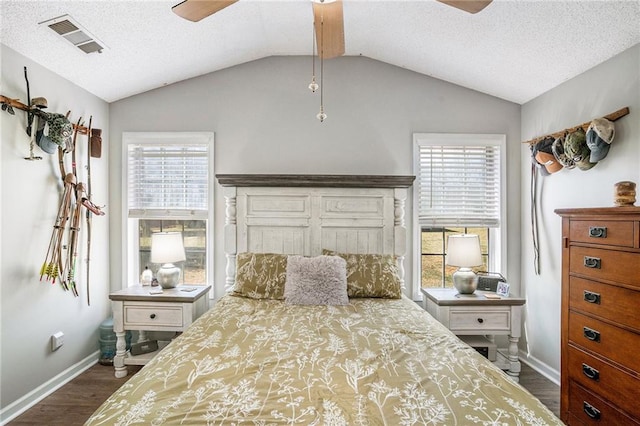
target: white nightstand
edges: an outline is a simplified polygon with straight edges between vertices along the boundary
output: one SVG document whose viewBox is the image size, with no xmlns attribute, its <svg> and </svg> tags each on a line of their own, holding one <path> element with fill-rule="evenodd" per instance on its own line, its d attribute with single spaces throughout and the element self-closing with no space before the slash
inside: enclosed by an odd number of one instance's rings
<svg viewBox="0 0 640 426">
<path fill-rule="evenodd" d="M 120 379 L 128 374 L 126 365 L 144 365 L 159 351 L 133 356 L 126 350 L 125 334 L 127 330 L 139 330 L 139 342 L 146 340 L 145 331 L 169 331 L 182 332 L 196 319 L 210 308 L 208 294 L 211 286 L 181 286 L 171 289 L 166 289 L 160 294 L 149 294 L 151 287 L 143 286 L 135 286 L 111 293 L 109 297 L 112 301 L 114 330 L 116 337 L 116 354 L 114 358 L 115 376 Z"/>
<path fill-rule="evenodd" d="M 443 288 L 423 289 L 423 307 L 440 322 L 457 335 L 483 335 L 493 342 L 493 335 L 509 335 L 509 346 L 507 350 L 498 349 L 496 364 L 510 375 L 514 381 L 518 381 L 521 367 L 518 355 L 518 342 L 521 335 L 522 306 L 527 302 L 524 298 L 508 297 L 502 297 L 498 299 L 490 299 L 485 296 L 488 292 L 477 291 L 470 295 L 460 295 L 455 289 Z"/>
</svg>

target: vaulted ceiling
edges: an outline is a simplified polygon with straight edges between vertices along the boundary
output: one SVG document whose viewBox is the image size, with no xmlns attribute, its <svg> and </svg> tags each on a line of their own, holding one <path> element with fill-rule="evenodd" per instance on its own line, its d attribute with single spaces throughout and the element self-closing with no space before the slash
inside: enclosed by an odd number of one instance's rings
<svg viewBox="0 0 640 426">
<path fill-rule="evenodd" d="M 364 56 L 411 70 L 517 103 L 522 104 L 640 42 L 640 0 L 581 1 L 539 0 L 496 0 L 480 13 L 470 14 L 432 0 L 343 0 L 346 56 Z M 2 43 L 103 99 L 110 102 L 176 82 L 264 57 L 287 55 L 311 55 L 313 43 L 313 18 L 311 0 L 242 0 L 199 22 L 190 22 L 175 15 L 170 8 L 179 0 L 143 1 L 86 0 L 80 1 L 43 1 L 1 0 Z M 84 53 L 40 22 L 67 14 L 106 47 L 101 53 Z"/>
</svg>

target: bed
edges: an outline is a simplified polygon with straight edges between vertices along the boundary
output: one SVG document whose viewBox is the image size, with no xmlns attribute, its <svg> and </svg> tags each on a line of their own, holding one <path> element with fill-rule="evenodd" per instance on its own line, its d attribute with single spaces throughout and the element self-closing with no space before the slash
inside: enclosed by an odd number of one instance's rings
<svg viewBox="0 0 640 426">
<path fill-rule="evenodd" d="M 407 243 L 404 219 L 404 202 L 413 177 L 313 176 L 268 176 L 218 175 L 226 200 L 225 238 L 227 294 L 110 397 L 87 421 L 87 425 L 137 424 L 246 425 L 300 424 L 305 425 L 397 425 L 458 424 L 543 425 L 562 424 L 543 404 L 404 295 L 404 256 Z"/>
</svg>

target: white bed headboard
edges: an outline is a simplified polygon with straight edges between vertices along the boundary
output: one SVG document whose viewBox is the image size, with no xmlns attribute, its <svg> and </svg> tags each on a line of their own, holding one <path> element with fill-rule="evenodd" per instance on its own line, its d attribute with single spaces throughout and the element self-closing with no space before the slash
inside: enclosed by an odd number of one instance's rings
<svg viewBox="0 0 640 426">
<path fill-rule="evenodd" d="M 215 175 L 223 189 L 226 205 L 224 244 L 227 261 L 225 290 L 230 291 L 234 284 L 235 276 L 236 254 L 242 252 L 280 253 L 313 256 L 321 255 L 323 248 L 340 252 L 390 254 L 398 256 L 400 277 L 404 285 L 404 257 L 406 250 L 405 203 L 408 188 L 414 180 L 414 176 L 309 175 Z"/>
</svg>

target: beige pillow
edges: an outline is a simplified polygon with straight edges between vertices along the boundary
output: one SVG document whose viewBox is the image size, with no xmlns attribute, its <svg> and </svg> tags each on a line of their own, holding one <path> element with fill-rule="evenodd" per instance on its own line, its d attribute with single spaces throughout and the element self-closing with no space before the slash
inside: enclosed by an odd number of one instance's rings
<svg viewBox="0 0 640 426">
<path fill-rule="evenodd" d="M 285 303 L 300 305 L 349 305 L 349 300 L 347 293 L 346 270 L 346 263 L 343 258 L 336 256 L 323 256 L 313 257 L 289 256 L 287 266 L 287 275 L 285 287 Z"/>
<path fill-rule="evenodd" d="M 257 253 L 250 253 L 238 253 L 236 259 L 236 277 L 234 286 L 231 294 L 256 299 L 284 299 L 284 288 L 286 280 L 287 258 L 287 254 Z"/>
<path fill-rule="evenodd" d="M 364 254 L 338 253 L 328 250 L 323 250 L 323 254 L 328 255 L 336 255 L 345 259 L 347 263 L 347 290 L 349 297 L 358 298 L 390 298 L 394 299 L 401 298 L 402 291 L 396 256 L 392 255 L 374 254 Z"/>
</svg>

